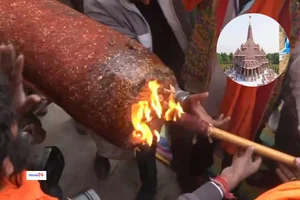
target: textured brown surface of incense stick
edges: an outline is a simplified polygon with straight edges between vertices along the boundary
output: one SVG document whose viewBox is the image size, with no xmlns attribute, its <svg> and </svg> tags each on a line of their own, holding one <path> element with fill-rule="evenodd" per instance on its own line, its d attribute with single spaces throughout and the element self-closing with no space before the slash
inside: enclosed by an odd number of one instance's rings
<svg viewBox="0 0 300 200">
<path fill-rule="evenodd" d="M 143 90 L 148 80 L 156 79 L 168 85 L 175 82 L 173 73 L 153 54 L 134 41 L 105 26 L 100 24 L 54 0 L 3 0 L 0 4 L 0 42 L 12 42 L 21 53 L 25 55 L 26 66 L 24 70 L 24 77 L 61 107 L 76 120 L 112 143 L 121 147 L 131 147 L 131 135 L 132 129 L 130 113 L 132 104 L 149 97 L 147 90 Z"/>
</svg>

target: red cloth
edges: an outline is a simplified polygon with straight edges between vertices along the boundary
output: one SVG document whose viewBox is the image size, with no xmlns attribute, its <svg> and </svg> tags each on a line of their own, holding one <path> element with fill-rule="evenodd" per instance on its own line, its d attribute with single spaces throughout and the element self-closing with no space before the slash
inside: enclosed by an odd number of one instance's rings
<svg viewBox="0 0 300 200">
<path fill-rule="evenodd" d="M 183 2 L 184 6 L 187 11 L 191 11 L 195 8 L 196 8 L 198 4 L 199 4 L 204 0 L 183 0 Z"/>
</svg>

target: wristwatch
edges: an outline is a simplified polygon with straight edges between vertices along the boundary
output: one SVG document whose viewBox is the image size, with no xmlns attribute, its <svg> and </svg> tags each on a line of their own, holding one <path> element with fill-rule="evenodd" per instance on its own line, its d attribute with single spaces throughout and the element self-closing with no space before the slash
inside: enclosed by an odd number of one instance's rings
<svg viewBox="0 0 300 200">
<path fill-rule="evenodd" d="M 179 92 L 175 95 L 176 102 L 177 101 L 179 101 L 181 104 L 190 94 L 190 93 L 182 91 L 181 91 Z"/>
<path fill-rule="evenodd" d="M 190 95 L 187 95 L 179 97 L 179 99 L 178 99 L 181 103 Z"/>
</svg>

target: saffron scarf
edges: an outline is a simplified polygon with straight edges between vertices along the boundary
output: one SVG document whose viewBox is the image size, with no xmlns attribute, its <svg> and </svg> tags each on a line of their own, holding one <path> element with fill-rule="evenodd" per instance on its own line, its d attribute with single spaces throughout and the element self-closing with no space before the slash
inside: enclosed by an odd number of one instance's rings
<svg viewBox="0 0 300 200">
<path fill-rule="evenodd" d="M 300 181 L 293 181 L 291 182 L 285 183 L 266 192 L 261 195 L 257 198 L 254 200 L 300 200 Z"/>
<path fill-rule="evenodd" d="M 26 180 L 26 171 L 24 171 L 19 175 L 17 177 L 19 184 L 20 182 L 20 187 L 18 187 L 16 183 L 13 181 L 6 179 L 3 182 L 4 186 L 1 188 L 0 193 L 0 200 L 58 200 L 57 198 L 51 197 L 46 194 L 41 190 L 39 182 L 35 180 Z"/>
</svg>

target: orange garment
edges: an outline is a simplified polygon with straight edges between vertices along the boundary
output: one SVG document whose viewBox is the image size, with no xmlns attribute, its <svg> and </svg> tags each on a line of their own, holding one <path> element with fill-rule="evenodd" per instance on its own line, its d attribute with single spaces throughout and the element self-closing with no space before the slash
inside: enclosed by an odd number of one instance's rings
<svg viewBox="0 0 300 200">
<path fill-rule="evenodd" d="M 1 188 L 0 193 L 0 200 L 58 200 L 57 198 L 51 197 L 47 195 L 41 190 L 39 182 L 34 180 L 26 180 L 26 171 L 24 171 L 17 177 L 21 186 L 17 187 L 16 183 L 7 179 L 3 182 L 4 186 Z"/>
<path fill-rule="evenodd" d="M 231 116 L 231 122 L 229 126 L 228 131 L 247 139 L 253 139 L 259 127 L 270 97 L 273 88 L 275 84 L 275 81 L 264 86 L 258 87 L 248 87 L 240 85 L 234 82 L 228 78 L 224 98 L 220 108 L 221 112 L 226 116 Z M 248 13 L 259 13 L 267 15 L 278 21 L 282 8 L 286 0 L 276 0 L 272 1 L 266 0 L 255 0 Z M 235 145 L 227 143 L 223 143 L 223 147 L 229 154 L 233 154 L 237 149 Z M 287 28 L 282 24 L 285 29 Z"/>
<path fill-rule="evenodd" d="M 300 200 L 300 181 L 293 181 L 291 182 L 290 182 L 280 185 L 279 186 L 264 193 L 254 200 Z"/>
<path fill-rule="evenodd" d="M 253 111 L 254 111 L 256 95 L 257 88 L 253 87 L 245 87 L 238 84 L 234 82 L 228 78 L 224 97 L 223 102 L 221 105 L 221 113 L 224 113 L 225 116 L 231 116 L 231 122 L 228 128 L 228 131 L 235 134 L 248 139 L 252 137 L 251 133 L 252 127 Z M 229 154 L 233 154 L 236 150 L 236 146 L 229 143 L 223 143 L 223 148 L 226 149 Z"/>
</svg>

